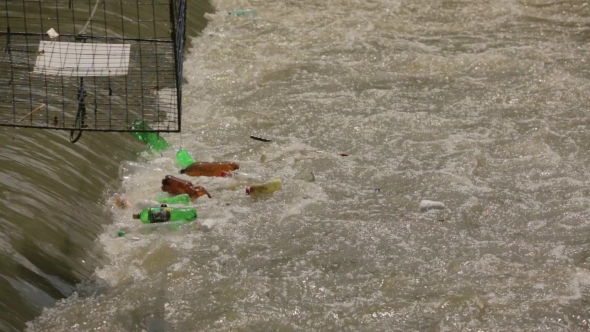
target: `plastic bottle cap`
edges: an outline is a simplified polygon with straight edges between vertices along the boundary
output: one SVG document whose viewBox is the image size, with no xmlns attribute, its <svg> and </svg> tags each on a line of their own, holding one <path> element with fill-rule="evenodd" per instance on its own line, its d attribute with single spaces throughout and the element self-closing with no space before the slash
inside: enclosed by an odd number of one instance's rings
<svg viewBox="0 0 590 332">
<path fill-rule="evenodd" d="M 140 217 L 140 215 L 138 214 L 133 214 L 132 218 L 133 216 L 133 219 L 139 219 Z"/>
<path fill-rule="evenodd" d="M 125 235 L 125 232 L 121 230 L 118 231 L 118 236 L 121 237 Z"/>
<path fill-rule="evenodd" d="M 247 195 L 250 195 L 250 187 L 246 187 L 245 190 Z"/>
<path fill-rule="evenodd" d="M 225 171 L 221 171 L 221 177 L 226 177 L 228 174 L 229 173 Z"/>
</svg>

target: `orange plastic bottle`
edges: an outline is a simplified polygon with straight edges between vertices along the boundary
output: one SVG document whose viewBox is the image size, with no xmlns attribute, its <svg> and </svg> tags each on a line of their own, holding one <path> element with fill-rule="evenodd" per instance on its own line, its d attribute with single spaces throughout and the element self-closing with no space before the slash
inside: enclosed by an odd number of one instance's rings
<svg viewBox="0 0 590 332">
<path fill-rule="evenodd" d="M 188 194 L 192 200 L 194 200 L 201 196 L 206 195 L 211 199 L 211 196 L 204 187 L 200 186 L 194 186 L 191 182 L 169 175 L 167 175 L 162 181 L 162 191 L 167 192 L 173 195 Z"/>
<path fill-rule="evenodd" d="M 222 177 L 222 172 L 230 172 L 239 169 L 239 165 L 234 162 L 196 162 L 191 164 L 185 168 L 180 170 L 180 174 L 186 174 L 190 176 L 201 176 Z"/>
</svg>

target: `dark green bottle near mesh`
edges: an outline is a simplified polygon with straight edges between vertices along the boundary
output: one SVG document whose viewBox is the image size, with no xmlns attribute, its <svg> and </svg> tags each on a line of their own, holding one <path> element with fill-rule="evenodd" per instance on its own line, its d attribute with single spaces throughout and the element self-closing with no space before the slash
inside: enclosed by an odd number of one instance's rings
<svg viewBox="0 0 590 332">
<path fill-rule="evenodd" d="M 131 132 L 131 134 L 144 142 L 148 146 L 154 149 L 155 151 L 160 152 L 164 150 L 171 145 L 167 142 L 155 132 Z M 145 122 L 140 120 L 136 120 L 131 126 L 130 130 L 152 130 L 152 128 L 148 126 Z"/>
<path fill-rule="evenodd" d="M 186 150 L 182 149 L 176 153 L 177 160 L 181 167 L 185 168 L 189 166 L 191 164 L 195 162 L 195 161 Z"/>
<path fill-rule="evenodd" d="M 172 221 L 180 221 L 189 222 L 197 219 L 197 213 L 196 209 L 192 208 L 172 208 L 164 206 L 156 208 L 148 208 L 144 209 L 138 214 L 133 214 L 133 219 L 140 219 L 144 224 L 153 223 L 158 223 Z"/>
</svg>

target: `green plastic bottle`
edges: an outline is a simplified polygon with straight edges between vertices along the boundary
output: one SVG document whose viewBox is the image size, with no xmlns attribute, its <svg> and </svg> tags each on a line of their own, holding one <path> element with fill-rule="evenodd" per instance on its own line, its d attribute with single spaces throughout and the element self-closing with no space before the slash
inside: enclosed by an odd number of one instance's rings
<svg viewBox="0 0 590 332">
<path fill-rule="evenodd" d="M 195 220 L 197 217 L 197 213 L 196 209 L 192 208 L 172 208 L 163 206 L 156 208 L 148 208 L 144 209 L 138 214 L 133 214 L 133 219 L 140 219 L 144 224 L 153 223 L 158 223 L 172 221 L 180 221 L 189 222 Z"/>
<path fill-rule="evenodd" d="M 256 16 L 256 11 L 251 9 L 246 9 L 248 10 L 236 10 L 228 11 L 228 15 L 230 16 L 243 17 L 252 17 Z"/>
<path fill-rule="evenodd" d="M 148 146 L 155 150 L 155 151 L 160 152 L 164 150 L 171 145 L 167 142 L 155 132 L 131 132 L 131 134 L 144 142 Z M 131 130 L 152 130 L 152 128 L 148 126 L 145 122 L 140 120 L 136 120 L 131 126 Z"/>
<path fill-rule="evenodd" d="M 161 193 L 156 199 L 156 201 L 160 203 L 173 204 L 178 204 L 189 205 L 191 201 L 189 195 L 187 194 L 182 194 L 174 196 L 170 196 L 165 193 Z"/>
<path fill-rule="evenodd" d="M 184 168 L 196 162 L 195 161 L 191 156 L 190 156 L 186 150 L 182 149 L 176 153 L 177 160 L 181 167 Z"/>
</svg>

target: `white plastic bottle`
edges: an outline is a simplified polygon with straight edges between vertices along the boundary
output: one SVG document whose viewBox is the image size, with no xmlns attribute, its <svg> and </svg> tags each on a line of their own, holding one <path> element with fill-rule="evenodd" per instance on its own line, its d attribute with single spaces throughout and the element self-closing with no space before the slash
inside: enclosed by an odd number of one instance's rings
<svg viewBox="0 0 590 332">
<path fill-rule="evenodd" d="M 137 174 L 147 172 L 161 172 L 165 171 L 161 168 L 145 163 L 130 161 L 124 161 L 120 163 L 118 176 L 121 180 L 129 178 Z"/>
<path fill-rule="evenodd" d="M 222 177 L 232 178 L 237 180 L 250 181 L 260 182 L 264 182 L 264 178 L 262 176 L 255 174 L 251 173 L 247 173 L 239 171 L 235 171 L 229 172 L 222 171 L 221 174 Z"/>
<path fill-rule="evenodd" d="M 160 207 L 163 204 L 158 202 L 150 200 L 140 200 L 132 204 L 133 208 L 135 209 L 142 210 L 148 208 Z"/>
</svg>

